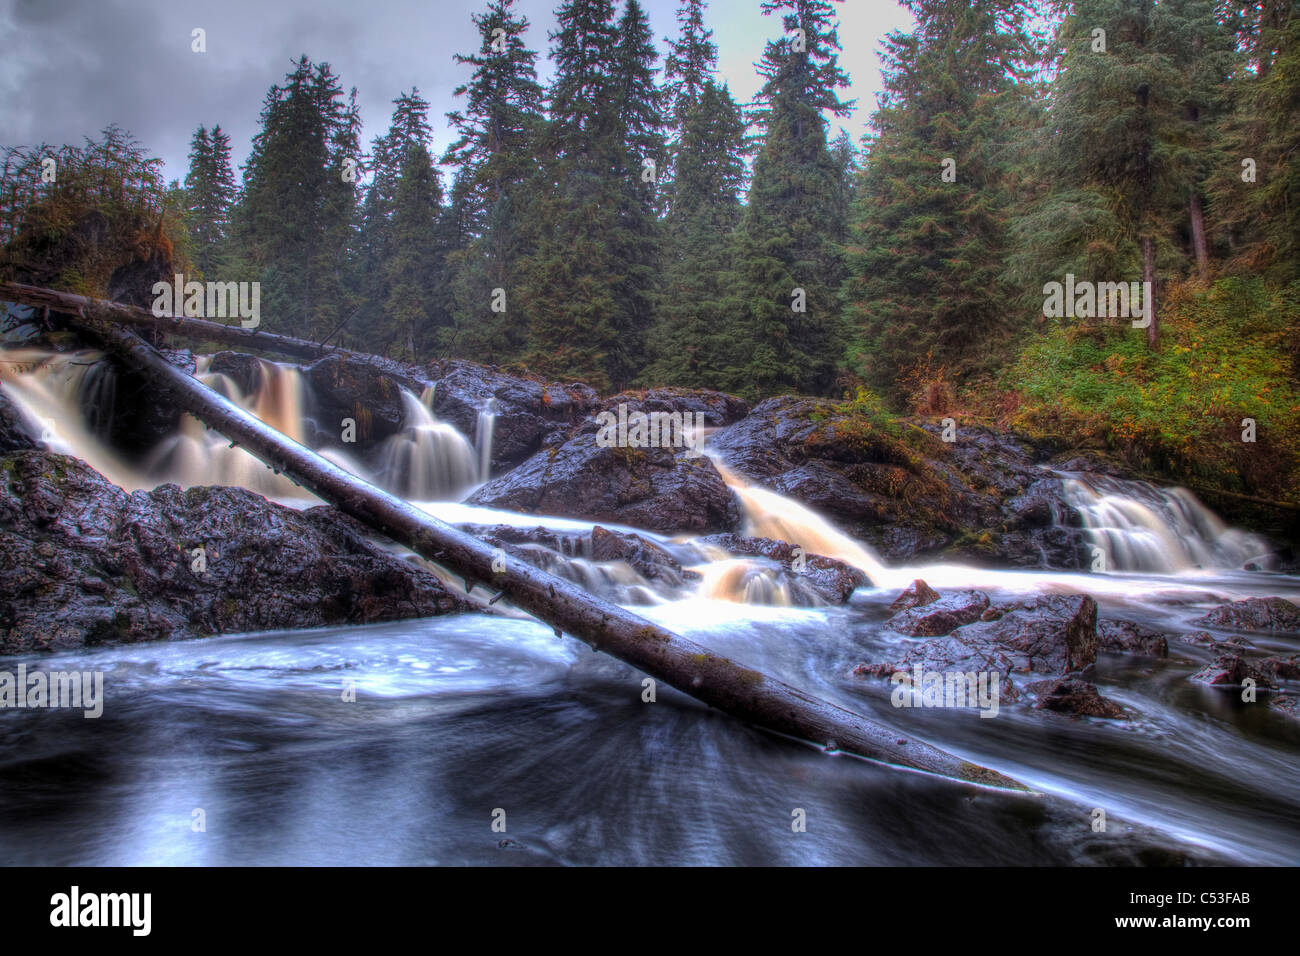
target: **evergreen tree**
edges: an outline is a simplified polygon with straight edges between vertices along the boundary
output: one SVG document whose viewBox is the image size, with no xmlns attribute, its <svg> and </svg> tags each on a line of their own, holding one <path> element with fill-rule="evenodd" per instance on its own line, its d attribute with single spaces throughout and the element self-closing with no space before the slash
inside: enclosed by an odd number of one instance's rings
<svg viewBox="0 0 1300 956">
<path fill-rule="evenodd" d="M 442 214 L 441 191 L 438 173 L 424 144 L 416 141 L 409 149 L 401 165 L 395 189 L 389 241 L 390 254 L 384 265 L 388 294 L 384 310 L 384 339 L 397 342 L 396 357 L 413 362 L 427 359 L 434 340 L 434 327 L 441 322 L 441 277 L 444 255 L 440 226 Z"/>
<path fill-rule="evenodd" d="M 520 289 L 530 318 L 531 345 L 530 364 L 549 375 L 578 377 L 599 387 L 627 385 L 643 361 L 643 341 L 649 318 L 655 255 L 654 183 L 642 170 L 663 168 L 662 116 L 654 78 L 655 54 L 646 17 L 636 0 L 629 0 L 623 17 L 616 24 L 611 0 L 569 0 L 558 10 L 559 30 L 552 35 L 556 75 L 552 88 L 546 153 L 552 156 L 530 216 L 538 237 L 535 248 L 522 264 Z"/>
<path fill-rule="evenodd" d="M 513 12 L 514 0 L 492 0 L 486 12 L 473 18 L 482 39 L 480 53 L 456 56 L 457 62 L 475 68 L 471 80 L 455 91 L 466 99 L 464 109 L 447 114 L 460 136 L 443 158 L 457 169 L 450 208 L 452 244 L 450 288 L 456 329 L 453 335 L 455 353 L 484 361 L 511 361 L 521 357 L 526 347 L 527 311 L 523 298 L 516 294 L 518 261 L 531 247 L 526 220 L 530 194 L 539 187 L 539 152 L 544 123 L 544 93 L 536 78 L 536 54 L 522 39 L 530 23 Z M 505 292 L 505 312 L 492 310 L 495 289 Z"/>
<path fill-rule="evenodd" d="M 358 243 L 360 306 L 355 324 L 371 338 L 371 347 L 385 354 L 394 350 L 408 357 L 429 352 L 433 343 L 424 339 L 431 334 L 436 304 L 425 300 L 403 309 L 400 314 L 394 313 L 395 287 L 433 289 L 422 280 L 403 276 L 406 270 L 433 271 L 442 264 L 431 259 L 421 263 L 413 250 L 427 251 L 437 243 L 441 205 L 441 182 L 428 154 L 432 133 L 428 118 L 429 103 L 415 89 L 396 98 L 389 130 L 372 141 L 369 157 L 370 180 L 361 206 Z M 402 200 L 417 202 L 420 207 L 410 211 L 401 226 L 404 248 L 397 247 L 398 217 Z M 438 212 L 428 212 L 429 193 Z M 420 168 L 420 157 L 429 170 Z"/>
<path fill-rule="evenodd" d="M 231 165 L 229 137 L 217 125 L 210 132 L 202 125 L 193 136 L 183 197 L 195 264 L 201 274 L 210 277 L 217 269 L 222 246 L 227 236 L 230 212 L 236 193 L 236 188 Z"/>
<path fill-rule="evenodd" d="M 791 390 L 825 394 L 831 390 L 843 346 L 838 307 L 838 289 L 844 274 L 841 252 L 832 238 L 845 229 L 839 204 L 841 173 L 828 147 L 825 113 L 846 117 L 853 105 L 840 100 L 838 90 L 848 86 L 848 79 L 837 63 L 839 46 L 831 0 L 765 0 L 763 13 L 781 12 L 786 35 L 767 44 L 759 72 L 766 78 L 760 96 L 764 143 L 756 159 L 748 204 L 738 234 L 725 309 L 732 318 L 724 364 L 725 386 L 749 396 Z"/>
<path fill-rule="evenodd" d="M 1264 275 L 1284 283 L 1300 279 L 1300 165 L 1293 160 L 1300 152 L 1300 11 L 1292 0 L 1266 0 L 1262 4 L 1245 3 L 1228 25 L 1235 28 L 1240 56 L 1249 60 L 1249 68 L 1239 64 L 1230 87 L 1232 113 L 1223 126 L 1212 174 L 1206 179 L 1214 219 L 1223 229 L 1232 271 Z"/>
<path fill-rule="evenodd" d="M 355 141 L 359 123 L 354 102 L 349 106 L 328 64 L 314 65 L 303 55 L 282 86 L 273 84 L 264 101 L 258 132 L 244 170 L 243 193 L 232 214 L 231 269 L 262 283 L 263 312 L 274 319 L 278 331 L 302 336 L 325 335 L 335 327 L 346 304 L 342 278 L 351 234 L 356 185 L 344 176 L 358 160 Z"/>
<path fill-rule="evenodd" d="M 684 0 L 675 15 L 680 27 L 680 38 L 668 41 L 670 51 L 665 60 L 663 92 L 671 108 L 671 120 L 678 130 L 684 126 L 687 112 L 699 99 L 705 87 L 716 71 L 718 51 L 712 40 L 713 32 L 704 26 L 703 13 L 706 5 L 705 0 Z"/>
<path fill-rule="evenodd" d="M 1035 270 L 1059 281 L 1068 272 L 1102 281 L 1150 281 L 1154 299 L 1145 339 L 1153 350 L 1159 345 L 1159 276 L 1185 274 L 1199 257 L 1202 274 L 1209 268 L 1201 201 L 1206 174 L 1215 164 L 1211 123 L 1219 114 L 1232 61 L 1233 37 L 1209 3 L 1194 0 L 1082 0 L 1071 5 L 1057 35 L 1063 47 L 1050 108 L 1050 140 L 1041 161 L 1042 174 L 1053 188 L 1016 226 L 1021 249 L 1014 272 L 1029 283 Z"/>
<path fill-rule="evenodd" d="M 1011 136 L 1009 119 L 1031 49 L 1021 0 L 974 0 L 967 4 L 914 0 L 907 4 L 917 20 L 913 33 L 892 32 L 885 41 L 885 89 L 873 118 L 850 244 L 850 277 L 844 287 L 845 315 L 853 336 L 850 366 L 872 384 L 901 399 L 912 380 L 952 376 L 959 380 L 989 369 L 1000 353 L 994 346 L 1011 330 L 1017 312 L 1010 307 L 1011 289 L 1001 280 L 1009 245 L 1007 158 L 998 147 Z"/>
<path fill-rule="evenodd" d="M 718 86 L 711 77 L 704 80 L 698 96 L 685 113 L 682 133 L 676 149 L 675 198 L 664 223 L 663 280 L 657 301 L 656 320 L 648 341 L 649 364 L 642 374 L 647 383 L 700 387 L 722 387 L 724 380 L 722 360 L 728 353 L 727 331 L 721 276 L 729 266 L 729 239 L 741 220 L 740 196 L 746 176 L 747 127 L 741 109 L 724 86 Z"/>
</svg>

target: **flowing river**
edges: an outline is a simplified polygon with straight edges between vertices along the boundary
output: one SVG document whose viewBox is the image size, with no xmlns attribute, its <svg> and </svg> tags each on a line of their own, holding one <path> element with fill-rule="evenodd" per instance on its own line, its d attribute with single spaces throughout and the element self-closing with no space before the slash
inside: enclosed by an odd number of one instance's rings
<svg viewBox="0 0 1300 956">
<path fill-rule="evenodd" d="M 595 565 L 572 546 L 591 525 L 457 505 L 485 470 L 495 409 L 484 409 L 475 444 L 432 417 L 429 396 L 409 396 L 407 430 L 382 451 L 388 475 L 365 475 L 402 489 L 431 513 L 457 523 L 552 528 L 562 573 L 709 648 L 1033 787 L 1042 797 L 977 791 L 772 737 L 712 711 L 660 683 L 653 703 L 643 700 L 643 675 L 527 617 L 478 613 L 366 626 L 237 635 L 6 659 L 3 667 L 104 671 L 104 716 L 88 721 L 77 711 L 0 711 L 0 862 L 8 864 L 510 864 L 1043 864 L 1224 862 L 1251 865 L 1300 863 L 1300 722 L 1187 680 L 1212 653 L 1173 638 L 1167 660 L 1102 654 L 1095 679 L 1100 692 L 1128 710 L 1130 721 L 1080 720 L 1008 704 L 991 720 L 972 710 L 893 708 L 888 681 L 854 677 L 856 663 L 896 659 L 905 640 L 881 627 L 900 588 L 919 576 L 937 588 L 978 587 L 998 602 L 1050 592 L 1093 594 L 1104 617 L 1125 618 L 1177 635 L 1199 629 L 1189 622 L 1223 600 L 1275 595 L 1300 602 L 1300 578 L 1259 569 L 1261 540 L 1229 528 L 1187 493 L 1084 475 L 1069 476 L 1071 498 L 1111 569 L 1108 573 L 990 570 L 947 565 L 888 567 L 872 552 L 796 502 L 726 474 L 741 501 L 750 533 L 782 538 L 862 566 L 876 582 L 839 607 L 796 607 L 761 561 L 730 563 L 688 540 L 652 536 L 705 576 L 693 588 L 658 590 L 624 564 Z M 128 490 L 172 479 L 183 484 L 239 483 L 294 505 L 292 488 L 213 434 L 189 423 L 139 471 L 114 458 L 78 411 L 77 396 L 95 387 L 93 358 L 12 353 L 0 383 L 55 449 L 78 455 Z M 310 417 L 310 399 L 293 369 L 269 364 L 253 396 L 199 367 L 199 376 L 291 435 Z M 1288 656 L 1300 650 L 1295 634 L 1252 634 L 1259 651 Z M 341 447 L 321 450 L 347 467 L 365 472 Z M 802 809 L 807 831 L 791 828 Z"/>
</svg>

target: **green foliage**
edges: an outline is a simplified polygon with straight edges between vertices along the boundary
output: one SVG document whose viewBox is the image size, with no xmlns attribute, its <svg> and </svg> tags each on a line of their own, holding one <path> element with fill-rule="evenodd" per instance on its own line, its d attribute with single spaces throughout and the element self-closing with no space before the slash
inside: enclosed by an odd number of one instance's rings
<svg viewBox="0 0 1300 956">
<path fill-rule="evenodd" d="M 95 296 L 105 296 L 113 271 L 133 261 L 152 261 L 164 270 L 186 272 L 192 267 L 186 253 L 188 242 L 182 197 L 165 185 L 161 174 L 162 160 L 150 156 L 128 132 L 112 124 L 104 129 L 99 140 L 87 139 L 84 146 L 4 148 L 0 192 L 0 277 Z"/>
<path fill-rule="evenodd" d="M 265 97 L 260 124 L 245 170 L 242 195 L 233 212 L 229 259 L 223 274 L 239 281 L 261 281 L 263 301 L 275 300 L 281 307 L 267 314 L 278 332 L 323 339 L 351 309 L 351 295 L 344 282 L 352 252 L 358 185 L 343 175 L 348 166 L 359 161 L 359 119 L 354 92 L 348 101 L 328 64 L 313 64 L 304 54 L 282 86 L 274 85 Z"/>
<path fill-rule="evenodd" d="M 929 1 L 910 4 L 919 21 L 913 34 L 894 32 L 886 41 L 886 93 L 872 122 L 849 245 L 850 275 L 843 289 L 845 316 L 853 335 L 849 356 L 853 369 L 901 403 L 907 399 L 906 382 L 918 367 L 953 369 L 959 380 L 995 366 L 1020 318 L 1007 306 L 1013 295 L 1002 278 L 1009 243 L 1010 215 L 1020 171 L 997 147 L 1015 136 L 1016 123 L 1023 118 L 1025 90 L 1015 84 L 1030 50 L 1023 2 L 990 0 L 958 5 Z"/>
<path fill-rule="evenodd" d="M 1224 278 L 1204 292 L 1181 286 L 1170 291 L 1164 323 L 1165 347 L 1157 354 L 1146 349 L 1142 332 L 1123 325 L 1053 325 L 1027 347 L 1007 373 L 1008 381 L 1026 397 L 1015 424 L 1029 431 L 1054 435 L 1073 446 L 1091 440 L 1124 451 L 1140 464 L 1222 483 L 1225 487 L 1263 490 L 1300 500 L 1300 439 L 1294 427 L 1300 404 L 1289 346 L 1300 331 L 1300 282 L 1278 292 L 1259 279 Z M 1241 441 L 1242 419 L 1256 420 L 1259 440 L 1253 444 Z"/>
<path fill-rule="evenodd" d="M 192 139 L 188 171 L 185 182 L 185 202 L 186 218 L 195 253 L 195 263 L 201 276 L 210 277 L 215 274 L 228 233 L 230 213 L 237 191 L 231 164 L 231 150 L 229 138 L 217 124 L 210 132 L 201 125 Z"/>
</svg>

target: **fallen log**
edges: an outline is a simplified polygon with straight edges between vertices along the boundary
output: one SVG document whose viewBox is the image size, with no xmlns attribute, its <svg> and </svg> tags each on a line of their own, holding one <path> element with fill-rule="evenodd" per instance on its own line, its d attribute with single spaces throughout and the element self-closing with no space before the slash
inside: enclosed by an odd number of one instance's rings
<svg viewBox="0 0 1300 956">
<path fill-rule="evenodd" d="M 303 339 L 201 319 L 172 314 L 157 317 L 149 310 L 121 303 L 7 281 L 0 283 L 0 301 L 8 301 L 89 318 L 100 318 L 141 329 L 190 339 L 227 345 L 233 348 L 276 354 L 299 359 L 312 360 L 335 354 L 372 361 L 374 357 L 337 347 L 328 347 Z"/>
<path fill-rule="evenodd" d="M 419 510 L 406 501 L 373 486 L 290 439 L 171 364 L 137 335 L 108 323 L 74 320 L 73 324 L 112 351 L 183 408 L 267 464 L 362 523 L 464 578 L 469 586 L 479 582 L 555 628 L 557 635 L 565 632 L 720 711 L 769 731 L 894 767 L 935 774 L 966 783 L 1025 792 L 1022 784 L 853 713 L 727 658 L 519 560 Z"/>
</svg>

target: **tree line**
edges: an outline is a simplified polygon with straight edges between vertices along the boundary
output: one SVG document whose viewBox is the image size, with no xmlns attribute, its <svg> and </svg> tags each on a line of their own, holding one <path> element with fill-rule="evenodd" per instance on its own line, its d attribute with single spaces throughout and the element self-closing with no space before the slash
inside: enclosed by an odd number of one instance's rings
<svg viewBox="0 0 1300 956">
<path fill-rule="evenodd" d="M 450 148 L 435 152 L 428 103 L 415 88 L 396 97 L 390 127 L 363 148 L 357 100 L 328 65 L 302 57 L 263 100 L 258 133 L 238 178 L 220 125 L 196 130 L 184 187 L 163 191 L 148 166 L 150 205 L 183 204 L 185 235 L 172 237 L 198 276 L 262 282 L 263 312 L 278 332 L 353 345 L 415 362 L 446 356 L 513 365 L 610 389 L 641 385 L 708 386 L 752 397 L 788 392 L 836 394 L 867 384 L 900 409 L 932 390 L 990 387 L 1016 368 L 1021 351 L 1064 328 L 1072 335 L 1124 332 L 1158 355 L 1183 287 L 1209 288 L 1234 277 L 1257 279 L 1276 291 L 1296 288 L 1300 203 L 1296 169 L 1300 20 L 1292 0 L 902 0 L 917 24 L 884 39 L 884 86 L 860 147 L 830 127 L 849 114 L 834 0 L 761 0 L 779 28 L 756 64 L 763 83 L 754 103 L 740 104 L 720 78 L 705 0 L 682 0 L 662 62 L 640 0 L 562 0 L 547 51 L 554 75 L 543 87 L 528 25 L 511 0 L 491 0 L 473 17 L 480 44 L 454 59 L 465 69 Z M 1087 313 L 1044 325 L 1042 287 L 1069 274 L 1098 281 L 1152 281 L 1156 299 L 1151 327 L 1139 331 Z M 8 240 L 39 203 L 15 184 L 30 181 L 38 151 L 9 153 L 26 172 L 4 177 Z"/>
</svg>

